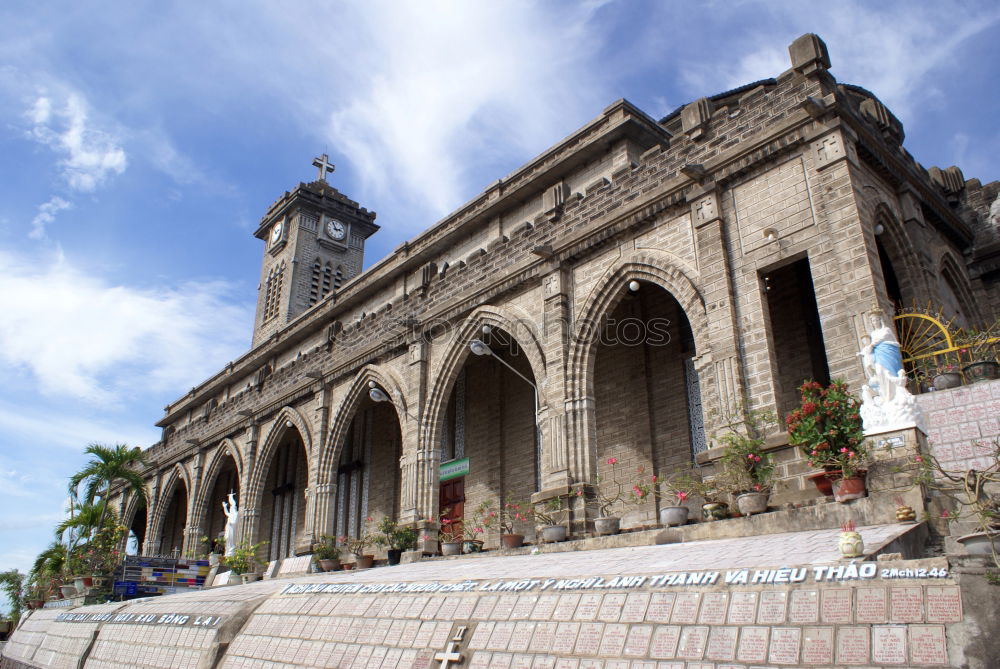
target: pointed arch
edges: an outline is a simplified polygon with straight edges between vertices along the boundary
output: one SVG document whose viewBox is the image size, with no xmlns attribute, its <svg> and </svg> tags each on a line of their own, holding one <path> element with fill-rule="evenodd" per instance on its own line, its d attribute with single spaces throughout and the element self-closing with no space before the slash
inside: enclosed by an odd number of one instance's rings
<svg viewBox="0 0 1000 669">
<path fill-rule="evenodd" d="M 158 546 L 163 533 L 163 526 L 168 512 L 175 496 L 178 485 L 184 485 L 185 505 L 183 511 L 185 515 L 185 527 L 190 519 L 190 506 L 192 490 L 190 476 L 182 463 L 178 462 L 173 467 L 164 484 L 161 488 L 161 492 L 156 502 L 154 513 L 149 518 L 150 522 L 147 526 L 147 543 L 152 539 Z"/>
<path fill-rule="evenodd" d="M 875 237 L 876 246 L 885 250 L 887 257 L 883 259 L 889 264 L 899 283 L 904 304 L 921 302 L 921 296 L 927 294 L 927 288 L 918 260 L 918 254 L 907 231 L 886 202 L 879 202 L 874 209 L 872 217 L 872 227 L 882 225 L 882 232 Z M 882 277 L 888 287 L 889 277 Z"/>
<path fill-rule="evenodd" d="M 964 316 L 967 321 L 966 326 L 971 326 L 978 320 L 979 316 L 973 294 L 967 278 L 967 273 L 963 270 L 962 266 L 950 250 L 946 249 L 941 254 L 938 263 L 938 275 L 952 292 L 958 302 L 958 307 L 963 313 L 957 316 Z M 944 315 L 953 318 L 957 315 L 949 314 Z"/>
<path fill-rule="evenodd" d="M 249 474 L 249 479 L 244 499 L 248 505 L 254 508 L 259 508 L 261 489 L 265 480 L 276 449 L 288 432 L 293 430 L 297 431 L 302 441 L 307 457 L 311 458 L 313 451 L 313 445 L 311 433 L 307 420 L 299 411 L 292 407 L 286 405 L 277 414 L 271 428 L 264 440 L 253 469 Z"/>
<path fill-rule="evenodd" d="M 233 463 L 236 471 L 237 485 L 242 481 L 243 465 L 241 454 L 232 439 L 226 438 L 221 441 L 208 457 L 201 480 L 199 488 L 195 493 L 191 508 L 192 515 L 203 534 L 211 537 L 210 527 L 212 495 L 219 475 L 223 470 L 229 457 Z M 243 503 L 241 499 L 238 504 L 242 508 Z"/>
</svg>

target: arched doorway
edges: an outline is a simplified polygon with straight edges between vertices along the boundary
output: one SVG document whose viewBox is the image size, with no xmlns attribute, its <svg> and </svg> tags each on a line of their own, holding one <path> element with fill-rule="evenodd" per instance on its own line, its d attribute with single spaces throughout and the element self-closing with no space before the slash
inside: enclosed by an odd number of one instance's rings
<svg viewBox="0 0 1000 669">
<path fill-rule="evenodd" d="M 183 480 L 177 480 L 175 487 L 165 511 L 161 527 L 159 546 L 159 554 L 168 556 L 177 557 L 182 556 L 184 544 L 184 531 L 187 525 L 188 493 Z"/>
<path fill-rule="evenodd" d="M 597 325 L 594 360 L 590 369 L 593 383 L 596 431 L 596 468 L 604 494 L 615 495 L 617 482 L 627 483 L 642 478 L 649 480 L 655 475 L 660 479 L 672 472 L 689 469 L 695 453 L 705 448 L 704 426 L 699 385 L 693 362 L 696 351 L 691 326 L 682 307 L 670 292 L 652 282 L 632 281 L 626 287 Z M 646 523 L 656 511 L 651 502 L 624 521 L 630 524 Z"/>
<path fill-rule="evenodd" d="M 305 494 L 308 483 L 308 457 L 302 437 L 296 429 L 290 428 L 285 430 L 272 456 L 262 491 L 260 532 L 259 539 L 269 542 L 265 550 L 271 561 L 295 555 L 296 540 L 304 527 L 306 505 Z"/>
<path fill-rule="evenodd" d="M 222 506 L 231 492 L 239 501 L 240 490 L 239 477 L 236 463 L 231 453 L 225 452 L 221 456 L 221 463 L 215 475 L 215 479 L 208 494 L 203 530 L 204 536 L 208 537 L 208 544 L 203 549 L 213 552 L 222 552 L 218 539 L 224 536 L 227 519 Z"/>
<path fill-rule="evenodd" d="M 377 388 L 361 399 L 346 431 L 334 475 L 337 483 L 337 494 L 334 504 L 333 524 L 337 536 L 359 536 L 364 530 L 366 519 L 371 517 L 375 523 L 383 517 L 397 519 L 400 505 L 401 484 L 399 472 L 399 461 L 401 453 L 401 433 L 399 417 L 393 405 L 381 388 Z"/>
<path fill-rule="evenodd" d="M 126 540 L 126 555 L 141 555 L 146 538 L 147 528 L 147 507 L 145 499 L 141 498 L 136 501 L 136 505 L 131 518 L 128 524 L 128 534 Z"/>
</svg>

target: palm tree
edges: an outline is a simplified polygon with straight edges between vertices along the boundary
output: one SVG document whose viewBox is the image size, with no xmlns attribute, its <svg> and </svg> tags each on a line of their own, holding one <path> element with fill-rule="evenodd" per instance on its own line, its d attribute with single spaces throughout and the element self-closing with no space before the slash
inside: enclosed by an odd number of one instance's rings
<svg viewBox="0 0 1000 669">
<path fill-rule="evenodd" d="M 70 516 L 57 525 L 55 529 L 55 534 L 58 540 L 66 540 L 68 535 L 67 547 L 70 552 L 80 540 L 85 538 L 87 542 L 91 540 L 96 530 L 100 529 L 106 512 L 102 503 L 75 502 L 72 506 Z"/>
<path fill-rule="evenodd" d="M 56 541 L 40 553 L 36 558 L 28 575 L 28 582 L 44 600 L 47 595 L 47 590 L 52 581 L 61 578 L 67 563 L 69 552 L 66 546 Z"/>
<path fill-rule="evenodd" d="M 96 498 L 100 499 L 101 512 L 98 519 L 97 528 L 103 527 L 111 489 L 118 482 L 124 483 L 127 489 L 139 495 L 145 500 L 147 496 L 144 480 L 133 466 L 147 464 L 145 455 L 139 447 L 130 447 L 124 444 L 118 444 L 113 447 L 95 443 L 87 446 L 85 453 L 95 456 L 82 469 L 70 478 L 69 486 L 70 494 L 75 498 L 79 490 L 80 484 L 84 485 L 84 503 L 93 504 Z"/>
</svg>

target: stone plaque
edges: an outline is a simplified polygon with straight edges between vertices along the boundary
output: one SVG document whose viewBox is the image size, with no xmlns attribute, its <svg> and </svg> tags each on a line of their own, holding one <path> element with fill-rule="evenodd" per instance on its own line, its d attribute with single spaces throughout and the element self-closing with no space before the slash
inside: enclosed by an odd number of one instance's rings
<svg viewBox="0 0 1000 669">
<path fill-rule="evenodd" d="M 383 643 L 388 646 L 398 646 L 400 645 L 399 641 L 406 623 L 405 620 L 398 619 L 394 621 L 393 620 L 388 632 L 385 636 Z"/>
<path fill-rule="evenodd" d="M 450 596 L 445 599 L 436 616 L 442 619 L 451 620 L 455 620 L 455 612 L 458 606 L 460 598 L 456 596 Z"/>
<path fill-rule="evenodd" d="M 890 594 L 890 622 L 910 623 L 923 621 L 923 588 L 918 586 L 891 587 Z"/>
<path fill-rule="evenodd" d="M 836 664 L 841 665 L 863 665 L 869 662 L 869 627 L 842 627 L 837 630 L 836 653 Z"/>
<path fill-rule="evenodd" d="M 760 605 L 757 612 L 757 623 L 773 625 L 784 623 L 786 614 L 788 593 L 784 591 L 765 591 L 760 594 Z"/>
<path fill-rule="evenodd" d="M 414 607 L 414 602 L 412 598 L 406 597 L 399 597 L 397 605 L 394 608 L 391 617 L 396 619 L 403 618 L 411 618 L 418 617 L 422 607 L 418 605 Z M 436 597 L 432 599 L 440 600 L 440 598 Z"/>
<path fill-rule="evenodd" d="M 575 655 L 597 655 L 598 653 L 603 633 L 604 624 L 591 622 L 582 624 L 577 638 L 575 650 Z"/>
<path fill-rule="evenodd" d="M 599 650 L 599 655 L 607 657 L 620 657 L 622 654 L 627 634 L 628 626 L 624 624 L 606 624 L 604 630 Z"/>
<path fill-rule="evenodd" d="M 430 639 L 436 627 L 436 622 L 430 621 L 421 622 L 421 626 L 414 639 L 413 644 L 413 648 L 424 648 L 428 647 Z"/>
<path fill-rule="evenodd" d="M 962 608 L 959 586 L 928 586 L 926 590 L 926 612 L 927 622 L 960 622 L 962 618 Z"/>
<path fill-rule="evenodd" d="M 852 593 L 850 589 L 844 588 L 834 589 L 823 590 L 821 596 L 821 612 L 822 622 L 831 623 L 851 623 Z"/>
<path fill-rule="evenodd" d="M 834 660 L 834 627 L 805 627 L 803 631 L 802 648 L 802 663 L 809 664 L 831 665 Z"/>
<path fill-rule="evenodd" d="M 887 626 L 873 626 L 872 631 L 872 662 L 882 664 L 894 665 L 905 664 L 907 660 L 907 630 L 905 625 Z"/>
<path fill-rule="evenodd" d="M 396 608 L 399 604 L 400 597 L 386 597 L 381 603 L 377 616 L 381 618 L 387 618 L 393 616 Z"/>
<path fill-rule="evenodd" d="M 677 644 L 679 640 L 681 628 L 677 626 L 658 625 L 653 632 L 649 654 L 651 658 L 662 659 L 670 659 L 676 657 Z"/>
<path fill-rule="evenodd" d="M 533 652 L 551 652 L 557 626 L 557 623 L 551 622 L 541 622 L 536 624 L 535 631 L 529 648 Z"/>
<path fill-rule="evenodd" d="M 543 656 L 536 656 L 532 669 L 554 669 L 556 661 L 556 657 L 549 655 L 545 655 Z"/>
<path fill-rule="evenodd" d="M 532 612 L 539 598 L 533 595 L 522 595 L 517 597 L 517 601 L 509 617 L 512 620 L 522 620 L 532 617 Z"/>
<path fill-rule="evenodd" d="M 469 665 L 469 669 L 489 669 L 489 663 L 492 658 L 492 653 L 480 651 L 472 653 Z"/>
<path fill-rule="evenodd" d="M 439 622 L 430 640 L 431 648 L 443 648 L 447 642 L 451 633 L 452 624 L 450 620 L 447 622 Z"/>
<path fill-rule="evenodd" d="M 479 600 L 471 616 L 472 619 L 479 620 L 484 620 L 492 618 L 492 613 L 499 598 L 495 595 L 487 595 L 479 598 Z"/>
<path fill-rule="evenodd" d="M 519 598 L 515 595 L 504 595 L 499 598 L 493 612 L 492 617 L 497 620 L 507 620 L 510 618 Z"/>
<path fill-rule="evenodd" d="M 486 649 L 490 638 L 494 630 L 496 624 L 491 621 L 487 621 L 478 624 L 473 635 L 469 641 L 468 647 L 471 649 Z"/>
<path fill-rule="evenodd" d="M 818 604 L 819 600 L 818 592 L 814 590 L 793 590 L 790 595 L 789 622 L 802 624 L 815 623 L 819 621 L 819 608 Z"/>
<path fill-rule="evenodd" d="M 731 625 L 744 625 L 753 624 L 757 611 L 757 606 L 758 592 L 737 592 L 732 594 L 727 621 Z"/>
<path fill-rule="evenodd" d="M 946 639 L 945 627 L 941 625 L 918 625 L 909 625 L 909 642 L 911 663 L 921 665 L 947 665 Z"/>
<path fill-rule="evenodd" d="M 531 618 L 538 620 L 551 620 L 553 612 L 558 602 L 558 595 L 544 595 L 539 597 L 532 613 Z"/>
<path fill-rule="evenodd" d="M 630 662 L 627 660 L 607 660 L 605 665 L 605 669 L 630 669 Z"/>
<path fill-rule="evenodd" d="M 705 659 L 732 661 L 735 657 L 738 627 L 730 627 L 716 626 L 711 629 L 706 649 Z"/>
<path fill-rule="evenodd" d="M 595 659 L 581 659 L 580 662 L 579 669 L 603 669 L 604 665 L 603 660 Z"/>
<path fill-rule="evenodd" d="M 702 599 L 701 610 L 698 619 L 698 624 L 716 625 L 720 625 L 725 623 L 728 598 L 728 593 L 722 592 L 711 592 L 705 594 Z"/>
<path fill-rule="evenodd" d="M 770 628 L 766 627 L 744 627 L 741 632 L 737 652 L 737 660 L 741 662 L 762 662 L 766 661 Z"/>
<path fill-rule="evenodd" d="M 698 660 L 702 659 L 706 648 L 709 628 L 706 626 L 697 626 L 695 627 L 685 627 L 682 629 L 677 652 L 677 657 L 681 659 Z"/>
<path fill-rule="evenodd" d="M 405 624 L 399 640 L 399 645 L 403 647 L 413 647 L 418 632 L 422 623 L 416 620 L 408 621 Z"/>
<path fill-rule="evenodd" d="M 856 610 L 855 615 L 857 623 L 887 623 L 887 594 L 885 588 L 858 588 L 856 596 Z"/>
<path fill-rule="evenodd" d="M 700 593 L 678 593 L 675 599 L 671 622 L 675 624 L 692 624 L 696 621 L 700 602 Z"/>
<path fill-rule="evenodd" d="M 801 639 L 801 628 L 777 627 L 772 629 L 769 657 L 768 662 L 774 664 L 798 664 Z"/>
<path fill-rule="evenodd" d="M 512 655 L 505 653 L 494 653 L 489 665 L 489 669 L 509 669 L 512 661 Z"/>
<path fill-rule="evenodd" d="M 561 658 L 556 661 L 555 669 L 579 669 L 579 660 L 574 658 Z"/>
<path fill-rule="evenodd" d="M 423 650 L 417 651 L 417 657 L 413 665 L 413 669 L 429 669 L 433 660 L 434 651 L 430 649 L 425 649 Z M 351 666 L 348 662 L 345 666 Z"/>
<path fill-rule="evenodd" d="M 685 669 L 685 662 L 657 662 L 657 669 Z M 741 666 L 737 669 L 744 669 L 746 668 Z M 688 666 L 693 666 L 689 664 Z"/>
<path fill-rule="evenodd" d="M 552 652 L 560 654 L 571 654 L 575 646 L 580 627 L 580 623 L 562 622 L 558 624 L 552 647 Z"/>
<path fill-rule="evenodd" d="M 587 593 L 581 597 L 574 616 L 574 620 L 585 621 L 592 621 L 596 619 L 598 611 L 600 607 L 602 595 L 593 593 Z"/>
<path fill-rule="evenodd" d="M 515 652 L 528 651 L 530 641 L 534 631 L 536 624 L 531 622 L 516 622 L 515 629 L 508 645 L 508 650 Z"/>
<path fill-rule="evenodd" d="M 413 667 L 417 659 L 417 651 L 412 649 L 406 649 L 401 652 L 399 660 L 399 667 Z M 332 657 L 328 662 L 324 662 L 321 666 L 338 666 L 335 660 Z"/>
<path fill-rule="evenodd" d="M 552 619 L 558 621 L 568 621 L 572 620 L 576 609 L 581 598 L 581 594 L 564 594 L 559 597 L 558 602 L 552 614 Z"/>
<path fill-rule="evenodd" d="M 626 602 L 620 618 L 620 622 L 630 623 L 643 622 L 650 599 L 650 593 L 629 593 Z"/>
<path fill-rule="evenodd" d="M 523 654 L 515 654 L 512 659 L 511 665 L 511 669 L 532 669 L 532 664 L 533 658 L 531 655 Z"/>
<path fill-rule="evenodd" d="M 504 651 L 508 650 L 508 646 L 515 628 L 515 624 L 510 622 L 498 622 L 495 627 L 487 645 L 487 649 Z"/>
<path fill-rule="evenodd" d="M 662 623 L 669 623 L 670 621 L 676 595 L 673 593 L 652 593 L 649 605 L 646 612 L 646 619 L 649 622 Z M 606 596 L 605 602 L 608 600 Z"/>
<path fill-rule="evenodd" d="M 478 597 L 465 597 L 460 599 L 457 606 L 456 606 L 452 620 L 458 620 L 469 619 L 475 609 Z M 439 616 L 439 618 L 443 618 L 443 616 Z"/>
<path fill-rule="evenodd" d="M 598 612 L 597 619 L 603 622 L 607 622 L 611 623 L 618 622 L 626 601 L 627 596 L 624 594 L 606 594 L 603 598 L 602 603 Z"/>
<path fill-rule="evenodd" d="M 629 631 L 624 648 L 624 655 L 630 657 L 642 657 L 646 655 L 652 633 L 652 626 L 648 625 L 633 625 Z"/>
</svg>

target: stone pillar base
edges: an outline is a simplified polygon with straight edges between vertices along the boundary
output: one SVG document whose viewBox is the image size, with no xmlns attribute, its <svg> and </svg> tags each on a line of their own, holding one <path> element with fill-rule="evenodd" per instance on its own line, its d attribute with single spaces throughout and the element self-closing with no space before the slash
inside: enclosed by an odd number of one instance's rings
<svg viewBox="0 0 1000 669">
<path fill-rule="evenodd" d="M 904 504 L 913 508 L 919 518 L 927 509 L 925 488 L 917 480 L 917 467 L 916 456 L 928 454 L 926 434 L 916 426 L 878 433 L 867 434 L 866 439 L 872 458 L 867 477 L 867 486 L 870 496 L 888 496 L 895 505 L 895 497 L 901 498 Z"/>
</svg>

